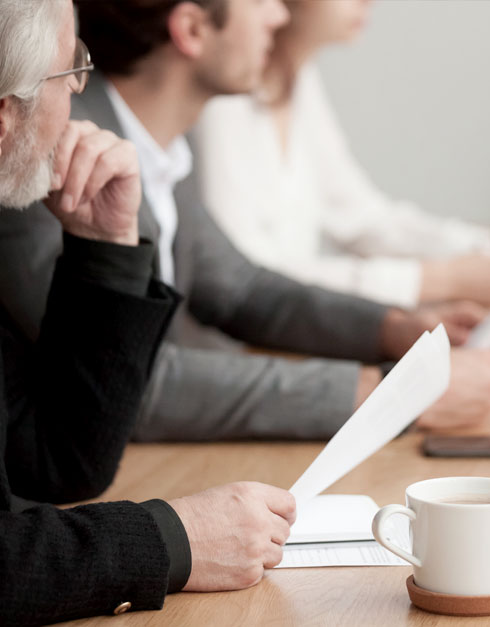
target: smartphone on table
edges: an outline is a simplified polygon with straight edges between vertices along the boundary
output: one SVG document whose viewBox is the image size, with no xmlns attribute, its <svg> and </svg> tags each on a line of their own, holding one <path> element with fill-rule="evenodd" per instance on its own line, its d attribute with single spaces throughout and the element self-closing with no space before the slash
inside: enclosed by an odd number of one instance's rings
<svg viewBox="0 0 490 627">
<path fill-rule="evenodd" d="M 490 436 L 450 436 L 428 435 L 423 442 L 422 448 L 425 455 L 441 457 L 490 457 Z"/>
</svg>

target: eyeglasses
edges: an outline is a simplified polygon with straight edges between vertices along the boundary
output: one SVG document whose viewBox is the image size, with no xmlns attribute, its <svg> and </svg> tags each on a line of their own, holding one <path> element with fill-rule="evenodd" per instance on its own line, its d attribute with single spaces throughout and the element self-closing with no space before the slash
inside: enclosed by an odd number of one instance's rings
<svg viewBox="0 0 490 627">
<path fill-rule="evenodd" d="M 73 74 L 76 79 L 76 82 L 72 88 L 75 93 L 79 94 L 83 92 L 88 82 L 89 74 L 94 68 L 89 51 L 87 47 L 80 38 L 76 38 L 76 43 L 73 66 L 72 69 L 57 73 L 43 78 L 42 80 L 49 80 Z"/>
</svg>

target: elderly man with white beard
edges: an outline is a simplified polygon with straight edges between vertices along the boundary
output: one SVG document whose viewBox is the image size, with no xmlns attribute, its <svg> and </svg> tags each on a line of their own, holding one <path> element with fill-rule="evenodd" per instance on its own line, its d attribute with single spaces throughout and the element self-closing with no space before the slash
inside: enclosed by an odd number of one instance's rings
<svg viewBox="0 0 490 627">
<path fill-rule="evenodd" d="M 68 123 L 71 92 L 82 92 L 92 65 L 84 44 L 74 36 L 72 0 L 0 0 L 0 205 L 19 209 L 49 194 L 47 204 L 64 228 L 64 251 L 58 261 L 39 340 L 34 347 L 22 338 L 5 311 L 0 308 L 0 571 L 0 622 L 4 627 L 38 625 L 94 615 L 161 607 L 166 593 L 182 589 L 215 590 L 246 587 L 260 580 L 265 569 L 278 563 L 294 517 L 294 498 L 283 490 L 259 484 L 233 484 L 167 503 L 158 499 L 139 504 L 130 502 L 104 503 L 60 510 L 50 503 L 72 502 L 96 496 L 110 483 L 132 428 L 155 352 L 179 299 L 173 290 L 151 279 L 152 244 L 138 241 L 137 214 L 141 193 L 137 159 L 132 145 L 88 122 Z"/>
</svg>

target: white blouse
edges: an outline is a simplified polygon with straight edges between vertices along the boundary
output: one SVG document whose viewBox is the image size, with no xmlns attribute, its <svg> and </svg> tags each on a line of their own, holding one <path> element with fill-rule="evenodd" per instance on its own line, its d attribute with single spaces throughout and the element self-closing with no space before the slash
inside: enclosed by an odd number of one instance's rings
<svg viewBox="0 0 490 627">
<path fill-rule="evenodd" d="M 311 64 L 299 76 L 293 99 L 291 128 L 286 155 L 282 151 L 274 122 L 267 109 L 250 96 L 228 96 L 215 98 L 208 104 L 192 134 L 198 179 L 206 206 L 221 227 L 240 250 L 255 262 L 299 280 L 338 290 L 351 292 L 376 300 L 409 307 L 418 304 L 421 283 L 421 259 L 452 256 L 479 252 L 490 253 L 490 230 L 452 218 L 436 217 L 406 202 L 393 202 L 374 186 L 352 156 L 325 93 L 318 70 Z"/>
</svg>

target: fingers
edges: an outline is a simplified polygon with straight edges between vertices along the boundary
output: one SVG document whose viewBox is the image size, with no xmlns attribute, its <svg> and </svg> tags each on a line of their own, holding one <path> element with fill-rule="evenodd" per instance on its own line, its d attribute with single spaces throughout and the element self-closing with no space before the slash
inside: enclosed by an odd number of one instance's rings
<svg viewBox="0 0 490 627">
<path fill-rule="evenodd" d="M 281 562 L 283 555 L 283 551 L 282 547 L 275 543 L 271 542 L 266 553 L 264 561 L 264 568 L 269 569 L 274 567 Z"/>
<path fill-rule="evenodd" d="M 110 131 L 100 129 L 94 124 L 88 121 L 78 122 L 72 121 L 67 126 L 60 140 L 56 149 L 52 187 L 52 191 L 62 190 L 62 195 L 56 194 L 57 202 L 61 210 L 68 213 L 74 211 L 79 205 L 92 200 L 114 177 L 121 179 L 132 176 L 139 177 L 138 163 L 135 148 L 129 141 L 122 140 Z"/>
<path fill-rule="evenodd" d="M 288 522 L 283 518 L 275 514 L 271 514 L 273 518 L 272 519 L 272 524 L 271 541 L 282 547 L 287 541 L 290 535 L 290 526 Z"/>
<path fill-rule="evenodd" d="M 116 177 L 120 179 L 131 176 L 138 176 L 137 161 L 133 144 L 124 140 L 118 140 L 116 137 L 117 141 L 111 145 L 109 143 L 106 150 L 101 152 L 91 173 L 85 183 L 82 196 L 84 202 L 92 201 L 103 188 L 112 180 Z"/>
<path fill-rule="evenodd" d="M 288 491 L 270 486 L 264 486 L 265 490 L 265 500 L 269 510 L 286 520 L 290 526 L 293 524 L 296 518 L 296 503 L 292 494 Z"/>
<path fill-rule="evenodd" d="M 471 329 L 472 328 L 484 320 L 488 314 L 486 308 L 473 302 L 461 302 L 455 306 L 449 317 L 456 323 L 467 327 Z"/>
<path fill-rule="evenodd" d="M 468 339 L 470 334 L 470 330 L 461 326 L 451 323 L 446 323 L 446 328 L 450 342 L 452 346 L 461 346 L 465 344 Z"/>
<path fill-rule="evenodd" d="M 66 175 L 60 209 L 69 213 L 79 206 L 80 202 L 87 202 L 83 195 L 87 182 L 93 175 L 97 164 L 101 156 L 115 146 L 119 141 L 117 137 L 112 133 L 108 131 L 97 131 L 80 138 L 73 150 L 71 157 L 71 161 Z"/>
<path fill-rule="evenodd" d="M 78 122 L 76 121 L 70 121 L 67 125 L 60 139 L 56 148 L 54 166 L 53 164 L 54 177 L 52 191 L 61 190 L 65 183 L 71 161 L 72 155 L 81 137 L 85 137 L 98 131 L 98 127 L 93 123 L 89 121 Z"/>
</svg>

